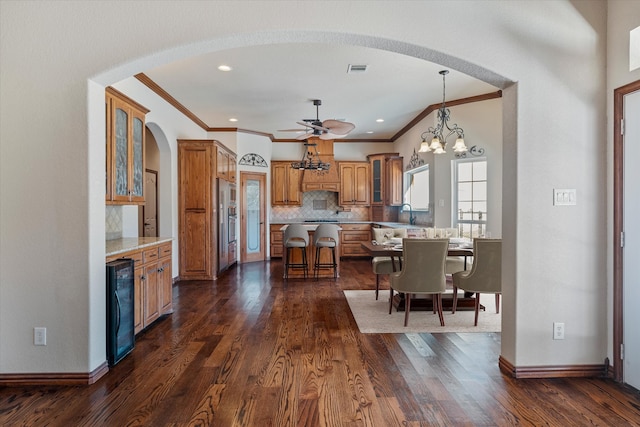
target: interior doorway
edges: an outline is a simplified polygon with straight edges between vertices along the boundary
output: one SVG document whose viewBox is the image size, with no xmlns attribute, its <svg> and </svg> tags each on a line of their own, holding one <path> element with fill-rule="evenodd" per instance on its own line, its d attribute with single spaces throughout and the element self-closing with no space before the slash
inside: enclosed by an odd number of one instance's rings
<svg viewBox="0 0 640 427">
<path fill-rule="evenodd" d="M 266 174 L 260 173 L 240 172 L 241 195 L 240 202 L 241 221 L 240 256 L 240 263 L 262 261 L 266 260 L 266 229 L 265 225 L 266 207 Z"/>
<path fill-rule="evenodd" d="M 640 315 L 634 307 L 640 297 L 640 276 L 634 266 L 640 258 L 640 226 L 635 219 L 640 208 L 640 195 L 634 187 L 640 178 L 640 173 L 634 163 L 640 155 L 640 80 L 614 90 L 614 255 L 613 308 L 614 336 L 613 350 L 614 358 L 614 378 L 640 390 L 640 337 L 637 333 L 637 326 L 640 321 Z"/>
<path fill-rule="evenodd" d="M 158 171 L 146 169 L 145 174 L 145 184 L 144 188 L 145 196 L 145 202 L 142 207 L 143 227 L 143 237 L 158 237 L 157 224 L 157 213 L 158 209 L 157 200 L 157 179 Z"/>
</svg>

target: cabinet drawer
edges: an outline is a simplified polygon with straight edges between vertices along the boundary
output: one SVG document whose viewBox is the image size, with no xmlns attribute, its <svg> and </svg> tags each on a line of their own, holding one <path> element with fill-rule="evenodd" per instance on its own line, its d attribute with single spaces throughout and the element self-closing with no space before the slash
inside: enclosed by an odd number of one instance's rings
<svg viewBox="0 0 640 427">
<path fill-rule="evenodd" d="M 355 232 L 342 232 L 342 243 L 358 243 L 368 241 L 370 240 L 370 233 L 367 231 L 359 231 Z"/>
<path fill-rule="evenodd" d="M 152 262 L 158 259 L 158 248 L 151 248 L 153 249 L 148 249 L 143 251 L 143 262 L 146 264 L 150 262 Z"/>
<path fill-rule="evenodd" d="M 343 232 L 346 231 L 352 231 L 357 230 L 368 231 L 372 225 L 368 224 L 346 224 L 342 223 L 338 225 L 342 228 Z"/>
<path fill-rule="evenodd" d="M 132 252 L 128 252 L 112 256 L 106 258 L 106 262 L 108 263 L 115 260 L 127 258 L 129 259 L 133 259 L 135 264 L 134 263 L 135 267 L 137 267 L 143 263 L 143 256 L 142 251 L 136 251 Z"/>
<path fill-rule="evenodd" d="M 166 257 L 170 257 L 172 253 L 172 245 L 171 243 L 167 243 L 162 245 L 158 248 L 158 256 L 161 258 Z"/>
<path fill-rule="evenodd" d="M 341 256 L 349 257 L 350 256 L 368 256 L 367 252 L 361 247 L 360 243 L 347 243 L 341 245 Z"/>
</svg>

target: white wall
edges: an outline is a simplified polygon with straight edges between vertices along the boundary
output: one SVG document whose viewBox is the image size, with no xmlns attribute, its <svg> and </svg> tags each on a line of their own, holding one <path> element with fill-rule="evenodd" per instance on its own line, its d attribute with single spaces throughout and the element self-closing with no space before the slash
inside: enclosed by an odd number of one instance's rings
<svg viewBox="0 0 640 427">
<path fill-rule="evenodd" d="M 0 154 L 0 372 L 88 372 L 104 361 L 104 106 L 101 88 L 159 64 L 213 50 L 264 43 L 305 41 L 354 44 L 381 48 L 431 60 L 503 88 L 504 179 L 503 202 L 504 275 L 505 279 L 502 355 L 515 366 L 602 363 L 607 351 L 606 301 L 608 257 L 606 233 L 596 231 L 607 227 L 607 158 L 601 142 L 606 140 L 605 51 L 607 3 L 596 1 L 558 1 L 462 1 L 398 2 L 394 1 L 314 2 L 215 2 L 128 2 L 126 9 L 117 1 L 83 2 L 0 2 Z M 550 195 L 554 187 L 578 188 L 578 206 L 553 208 Z M 640 15 L 635 4 L 621 2 L 610 8 L 626 22 Z M 32 343 L 33 326 L 48 326 L 48 346 L 35 348 Z M 179 132 L 159 125 L 169 142 L 181 137 L 200 138 L 200 131 Z M 566 322 L 566 340 L 550 340 L 553 321 Z M 175 200 L 175 161 L 172 157 L 170 193 Z M 176 233 L 177 212 L 172 206 L 171 232 Z M 611 85 L 633 75 L 628 73 L 610 80 Z M 455 18 L 456 36 L 451 38 L 451 16 Z"/>
</svg>

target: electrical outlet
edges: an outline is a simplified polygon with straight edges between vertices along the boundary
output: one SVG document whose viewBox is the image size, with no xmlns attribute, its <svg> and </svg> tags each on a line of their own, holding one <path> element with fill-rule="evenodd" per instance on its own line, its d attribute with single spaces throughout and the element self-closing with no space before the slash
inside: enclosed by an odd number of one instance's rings
<svg viewBox="0 0 640 427">
<path fill-rule="evenodd" d="M 34 345 L 43 346 L 47 345 L 46 344 L 46 328 L 42 327 L 35 327 L 34 330 Z"/>
<path fill-rule="evenodd" d="M 553 339 L 556 340 L 562 340 L 564 339 L 565 331 L 565 327 L 564 323 L 558 322 L 554 322 L 553 325 Z"/>
</svg>

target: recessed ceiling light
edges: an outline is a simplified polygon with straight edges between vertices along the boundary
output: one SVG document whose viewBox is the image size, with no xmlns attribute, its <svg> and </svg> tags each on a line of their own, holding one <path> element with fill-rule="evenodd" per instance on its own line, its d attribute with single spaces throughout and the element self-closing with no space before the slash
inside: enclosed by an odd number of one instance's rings
<svg viewBox="0 0 640 427">
<path fill-rule="evenodd" d="M 384 119 L 380 118 L 375 121 L 379 123 L 385 122 L 384 121 Z"/>
<path fill-rule="evenodd" d="M 220 65 L 219 67 L 218 65 L 218 70 L 223 71 L 231 71 L 232 69 L 233 68 L 227 65 Z"/>
<path fill-rule="evenodd" d="M 372 134 L 375 132 L 371 131 L 366 131 L 367 134 Z"/>
<path fill-rule="evenodd" d="M 239 120 L 235 118 L 230 118 L 229 121 L 232 122 L 236 122 Z"/>
</svg>

